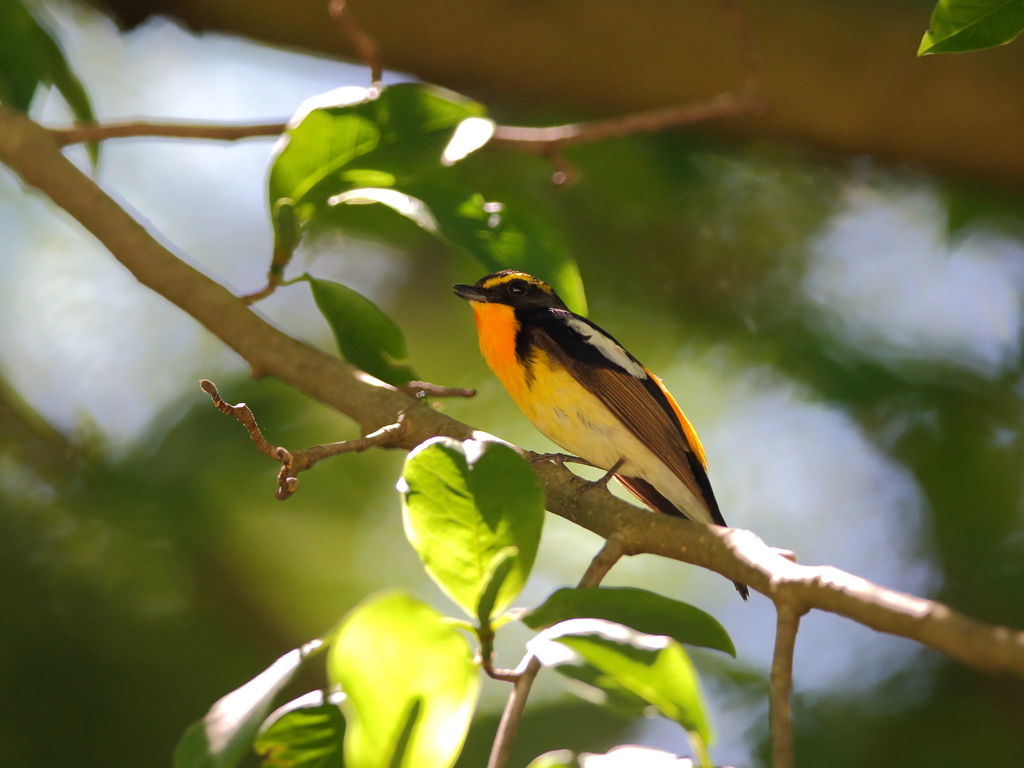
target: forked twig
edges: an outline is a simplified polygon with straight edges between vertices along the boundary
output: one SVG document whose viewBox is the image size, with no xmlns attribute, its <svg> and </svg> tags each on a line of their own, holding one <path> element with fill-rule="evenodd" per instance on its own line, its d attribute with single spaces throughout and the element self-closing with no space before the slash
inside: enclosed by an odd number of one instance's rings
<svg viewBox="0 0 1024 768">
<path fill-rule="evenodd" d="M 273 447 L 263 436 L 249 407 L 244 403 L 232 405 L 222 400 L 216 387 L 211 381 L 204 379 L 200 381 L 201 387 L 211 398 L 218 409 L 235 418 L 247 429 L 253 442 L 261 452 L 281 463 L 281 469 L 278 475 L 278 489 L 274 496 L 279 500 L 285 500 L 299 489 L 298 473 L 310 468 L 323 459 L 341 454 L 364 451 L 372 447 L 398 447 L 404 419 L 400 413 L 397 421 L 359 439 L 316 445 L 304 450 L 292 451 L 282 447 Z"/>
</svg>

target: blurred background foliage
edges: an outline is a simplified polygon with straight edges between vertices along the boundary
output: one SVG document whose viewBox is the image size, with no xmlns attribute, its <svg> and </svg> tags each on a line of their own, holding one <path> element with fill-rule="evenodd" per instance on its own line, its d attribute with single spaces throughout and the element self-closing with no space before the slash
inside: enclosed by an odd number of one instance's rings
<svg viewBox="0 0 1024 768">
<path fill-rule="evenodd" d="M 460 174 L 490 199 L 522 200 L 576 256 L 593 317 L 668 382 L 703 437 L 726 519 L 796 553 L 802 563 L 830 563 L 892 587 L 929 595 L 984 620 L 1024 627 L 1021 327 L 1024 280 L 1024 205 L 1014 190 L 865 157 L 830 154 L 791 141 L 722 139 L 703 129 L 610 141 L 566 152 L 581 180 L 565 189 L 551 184 L 551 166 L 532 156 L 485 149 L 462 162 Z M 277 467 L 255 451 L 240 426 L 215 410 L 195 382 L 214 378 L 226 400 L 250 404 L 271 442 L 295 448 L 355 435 L 346 420 L 272 380 L 252 381 L 240 361 L 175 309 L 135 284 L 82 230 L 3 171 L 0 180 L 0 624 L 0 736 L 9 765 L 162 766 L 185 725 L 280 654 L 319 633 L 372 590 L 400 583 L 450 613 L 402 534 L 396 482 L 402 456 L 380 451 L 334 459 L 303 475 L 301 490 L 285 504 L 273 500 Z M 797 643 L 796 692 L 800 766 L 1010 765 L 1024 756 L 1024 688 L 1016 681 L 988 677 L 833 617 L 810 615 Z M 363 68 L 217 35 L 195 35 L 160 17 L 127 32 L 83 5 L 47 3 L 61 42 L 101 121 L 137 116 L 233 121 L 286 117 L 308 96 L 368 79 Z M 291 270 L 343 282 L 373 299 L 405 330 L 411 365 L 428 381 L 480 390 L 477 399 L 441 405 L 455 417 L 529 448 L 547 448 L 480 361 L 470 316 L 449 285 L 478 279 L 481 269 L 382 206 L 346 206 L 304 243 Z M 261 287 L 273 243 L 264 189 L 271 142 L 212 143 L 130 140 L 103 146 L 97 177 L 188 259 L 241 293 Z M 607 583 L 641 586 L 692 602 L 719 617 L 738 645 L 737 663 L 694 652 L 715 716 L 717 762 L 748 765 L 766 762 L 765 687 L 775 615 L 765 600 L 741 605 L 726 580 L 675 563 L 640 558 L 617 566 Z M 569 695 L 554 675 L 542 674 L 516 744 L 518 765 L 551 748 L 602 751 L 625 740 L 686 752 L 683 730 L 662 721 L 620 721 Z M 599 542 L 561 519 L 550 519 L 523 605 L 536 605 L 555 587 L 575 582 Z M 289 332 L 334 351 L 331 332 L 302 283 L 280 290 L 257 309 Z M 485 83 L 476 95 L 502 123 L 551 124 L 583 113 L 517 98 L 488 98 Z M 506 688 L 490 682 L 460 766 L 483 764 Z M 51 125 L 71 117 L 57 92 L 38 92 L 30 112 Z M 528 633 L 509 626 L 498 662 L 513 664 Z M 920 11 L 921 27 L 907 47 L 912 58 L 931 5 L 906 2 L 892 12 Z M 295 682 L 296 695 L 320 681 Z M 84 148 L 71 155 L 88 169 Z"/>
</svg>

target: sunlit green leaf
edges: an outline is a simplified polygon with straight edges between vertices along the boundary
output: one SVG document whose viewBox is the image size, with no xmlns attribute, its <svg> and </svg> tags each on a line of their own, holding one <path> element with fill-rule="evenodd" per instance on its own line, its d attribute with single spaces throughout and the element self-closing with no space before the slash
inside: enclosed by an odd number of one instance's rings
<svg viewBox="0 0 1024 768">
<path fill-rule="evenodd" d="M 342 88 L 307 101 L 292 120 L 271 166 L 269 188 L 271 206 L 284 197 L 293 200 L 308 217 L 329 198 L 353 189 L 370 186 L 387 186 L 432 168 L 441 167 L 443 154 L 462 120 L 484 116 L 484 108 L 477 102 L 430 85 L 406 83 L 386 87 L 379 93 L 355 87 Z"/>
<path fill-rule="evenodd" d="M 489 626 L 498 596 L 514 565 L 518 552 L 518 548 L 509 546 L 502 549 L 494 556 L 485 573 L 485 587 L 479 599 L 476 612 L 478 622 L 481 627 Z"/>
<path fill-rule="evenodd" d="M 592 687 L 595 700 L 608 703 L 631 714 L 638 714 L 640 706 L 649 706 L 683 726 L 690 735 L 695 752 L 701 758 L 712 737 L 708 717 L 695 668 L 680 644 L 667 637 L 646 635 L 608 621 L 588 619 L 573 619 L 546 630 L 528 643 L 528 647 L 545 665 L 554 667 L 563 674 Z"/>
<path fill-rule="evenodd" d="M 341 693 L 325 699 L 323 691 L 313 691 L 284 705 L 270 715 L 260 728 L 254 743 L 254 750 L 263 757 L 262 768 L 344 768 L 342 742 L 345 731 L 345 721 L 338 704 L 345 698 Z"/>
<path fill-rule="evenodd" d="M 332 683 L 340 685 L 347 695 L 341 706 L 348 722 L 344 747 L 345 763 L 348 768 L 449 768 L 459 755 L 479 693 L 479 673 L 466 640 L 433 609 L 403 592 L 393 591 L 374 595 L 358 605 L 344 621 L 328 655 L 328 675 Z"/>
<path fill-rule="evenodd" d="M 1010 42 L 1024 30 L 1024 0 L 939 0 L 932 13 L 929 29 L 924 35 L 918 51 L 919 56 L 927 54 L 965 52 L 993 47 Z"/>
<path fill-rule="evenodd" d="M 689 604 L 671 599 L 643 589 L 598 587 L 594 588 L 562 588 L 551 594 L 542 605 L 522 616 L 521 621 L 533 629 L 540 630 L 569 619 L 584 618 L 603 619 L 621 624 L 644 634 L 669 636 L 682 643 L 719 650 L 735 657 L 735 648 L 725 628 L 711 615 Z"/>
<path fill-rule="evenodd" d="M 321 641 L 313 641 L 282 656 L 262 673 L 215 703 L 203 719 L 192 724 L 181 737 L 174 754 L 174 768 L 229 768 L 237 763 L 248 750 L 277 693 L 292 679 L 306 658 L 321 647 Z"/>
<path fill-rule="evenodd" d="M 411 367 L 402 363 L 406 356 L 406 348 L 404 336 L 398 326 L 371 301 L 347 286 L 306 275 L 318 307 L 331 327 L 343 358 L 380 380 L 399 387 L 413 380 L 415 375 Z"/>
<path fill-rule="evenodd" d="M 507 546 L 519 550 L 497 595 L 492 613 L 500 613 L 516 598 L 526 581 L 534 561 L 541 534 L 544 512 L 544 492 L 539 480 L 527 462 L 511 448 L 498 442 L 468 441 L 464 443 L 448 438 L 433 438 L 408 455 L 401 483 L 406 534 L 434 580 L 470 617 L 474 617 L 489 583 L 494 559 Z"/>
</svg>

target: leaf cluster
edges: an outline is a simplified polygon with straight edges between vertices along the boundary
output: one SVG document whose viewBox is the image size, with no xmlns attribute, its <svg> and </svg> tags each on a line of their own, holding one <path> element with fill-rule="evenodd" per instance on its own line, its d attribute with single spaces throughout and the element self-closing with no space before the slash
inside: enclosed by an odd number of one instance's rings
<svg viewBox="0 0 1024 768">
<path fill-rule="evenodd" d="M 535 472 L 512 448 L 500 442 L 433 438 L 409 454 L 399 485 L 407 536 L 431 577 L 468 619 L 446 617 L 407 592 L 394 589 L 371 595 L 350 611 L 333 631 L 283 656 L 261 674 L 215 703 L 205 717 L 186 730 L 175 754 L 175 768 L 232 768 L 252 746 L 262 756 L 264 768 L 336 768 L 344 764 L 353 768 L 446 768 L 458 758 L 477 704 L 482 666 L 491 662 L 495 632 L 516 619 L 539 633 L 527 645 L 527 653 L 572 681 L 574 691 L 626 717 L 661 715 L 684 726 L 700 764 L 709 765 L 706 748 L 713 736 L 698 678 L 683 643 L 735 654 L 730 637 L 714 618 L 690 605 L 639 589 L 560 588 L 534 609 L 510 609 L 528 579 L 541 540 L 545 497 Z M 325 652 L 327 689 L 310 691 L 268 715 L 273 702 L 305 663 Z M 537 764 L 557 764 L 549 754 Z"/>
</svg>

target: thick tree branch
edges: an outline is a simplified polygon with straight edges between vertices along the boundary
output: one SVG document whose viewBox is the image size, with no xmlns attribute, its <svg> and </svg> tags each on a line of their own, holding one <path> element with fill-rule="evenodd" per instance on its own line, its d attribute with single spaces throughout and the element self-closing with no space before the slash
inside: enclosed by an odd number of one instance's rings
<svg viewBox="0 0 1024 768">
<path fill-rule="evenodd" d="M 92 233 L 138 280 L 195 318 L 248 362 L 256 375 L 273 375 L 355 420 L 366 435 L 394 422 L 404 412 L 404 426 L 396 446 L 409 450 L 433 435 L 447 435 L 461 440 L 482 435 L 349 365 L 280 332 L 223 287 L 174 256 L 63 155 L 52 133 L 0 105 L 0 159 L 29 185 L 42 191 Z M 890 590 L 830 566 L 810 567 L 792 563 L 748 531 L 705 526 L 640 510 L 602 491 L 575 497 L 573 491 L 580 479 L 553 463 L 539 462 L 534 465 L 546 488 L 548 509 L 606 538 L 616 535 L 627 555 L 651 553 L 707 568 L 801 611 L 815 608 L 844 616 L 874 629 L 912 639 L 972 667 L 994 673 L 1011 673 L 1024 678 L 1024 632 L 975 621 L 939 603 Z"/>
</svg>

